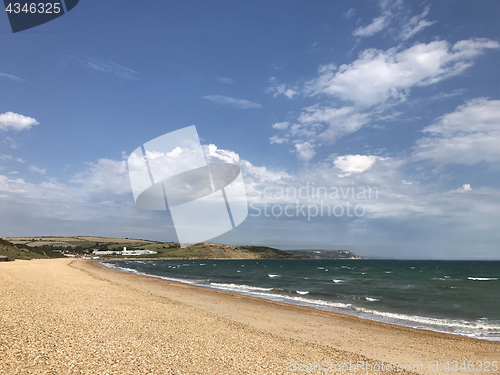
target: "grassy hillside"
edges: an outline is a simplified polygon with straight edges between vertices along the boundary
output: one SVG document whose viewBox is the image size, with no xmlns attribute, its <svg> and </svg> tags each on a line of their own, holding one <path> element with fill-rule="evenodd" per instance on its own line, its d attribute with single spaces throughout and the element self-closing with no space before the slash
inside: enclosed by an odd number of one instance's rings
<svg viewBox="0 0 500 375">
<path fill-rule="evenodd" d="M 120 249 L 125 246 L 129 247 L 155 244 L 156 242 L 152 241 L 133 239 L 128 239 L 84 236 L 44 236 L 40 237 L 16 237 L 8 238 L 9 241 L 17 245 L 22 244 L 32 247 L 42 247 L 40 246 L 59 248 L 68 248 L 68 250 L 79 246 L 83 248 L 91 248 L 105 245 L 109 247 L 110 250 L 115 249 Z"/>
<path fill-rule="evenodd" d="M 4 239 L 0 239 L 0 256 L 4 256 L 11 260 L 20 259 L 24 260 L 46 258 L 44 259 L 52 258 L 61 257 L 61 255 L 52 251 L 39 248 L 31 248 L 23 244 L 14 244 L 11 242 Z"/>
<path fill-rule="evenodd" d="M 128 239 L 100 237 L 78 236 L 61 236 L 59 237 L 25 237 L 9 238 L 9 241 L 17 246 L 35 253 L 42 255 L 52 256 L 55 250 L 60 250 L 81 253 L 85 253 L 87 249 L 114 250 L 121 250 L 124 246 L 129 250 L 144 249 L 158 252 L 158 254 L 150 255 L 141 255 L 141 258 L 188 258 L 211 259 L 300 259 L 300 256 L 290 254 L 277 249 L 267 247 L 249 246 L 231 246 L 206 242 L 197 244 L 183 248 L 177 243 L 168 242 L 168 243 L 159 242 L 135 239 Z M 102 258 L 116 258 L 121 256 L 113 255 L 108 256 L 102 256 Z M 55 254 L 60 256 L 60 252 Z"/>
<path fill-rule="evenodd" d="M 198 258 L 209 259 L 301 259 L 299 257 L 289 254 L 280 250 L 267 247 L 243 246 L 238 247 L 204 242 L 183 248 L 178 247 L 174 249 L 174 247 L 160 251 L 158 255 L 165 257 Z"/>
</svg>

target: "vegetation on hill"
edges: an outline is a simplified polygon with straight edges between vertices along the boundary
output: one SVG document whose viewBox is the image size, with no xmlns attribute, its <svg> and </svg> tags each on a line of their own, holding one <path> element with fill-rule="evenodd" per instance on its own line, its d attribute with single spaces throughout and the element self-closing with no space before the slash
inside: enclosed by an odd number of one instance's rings
<svg viewBox="0 0 500 375">
<path fill-rule="evenodd" d="M 25 237 L 9 238 L 11 244 L 35 254 L 31 258 L 39 257 L 47 253 L 47 257 L 62 256 L 61 252 L 69 252 L 75 254 L 91 254 L 93 250 L 110 251 L 121 250 L 124 246 L 129 250 L 154 250 L 158 254 L 141 255 L 140 258 L 186 258 L 209 259 L 301 259 L 301 257 L 274 248 L 258 246 L 233 246 L 204 242 L 181 248 L 178 243 L 149 241 L 145 240 L 81 236 L 62 236 L 60 237 Z M 119 258 L 123 257 L 113 254 L 107 256 L 102 254 L 101 258 Z M 15 258 L 19 259 L 29 259 L 27 258 Z"/>
<path fill-rule="evenodd" d="M 249 246 L 231 246 L 204 242 L 182 248 L 172 248 L 162 253 L 162 256 L 167 257 L 195 258 L 208 259 L 301 259 L 300 257 L 287 253 L 277 249 L 267 247 Z"/>
<path fill-rule="evenodd" d="M 48 249 L 38 248 L 32 248 L 24 244 L 15 244 L 7 240 L 0 238 L 0 255 L 8 258 L 9 260 L 22 259 L 24 260 L 46 258 L 44 259 L 62 257 L 62 255 L 53 251 Z"/>
<path fill-rule="evenodd" d="M 360 257 L 348 250 L 297 250 L 283 251 L 278 249 L 262 246 L 233 246 L 204 242 L 181 248 L 179 243 L 169 242 L 161 242 L 138 239 L 79 236 L 64 236 L 50 237 L 19 237 L 6 240 L 0 240 L 0 256 L 4 255 L 12 259 L 53 258 L 62 257 L 62 253 L 67 252 L 74 254 L 91 254 L 93 250 L 110 251 L 117 251 L 125 247 L 129 250 L 152 250 L 158 254 L 142 255 L 139 258 L 175 258 L 208 259 L 359 259 Z M 121 258 L 122 256 L 113 254 L 107 256 L 102 254 L 100 258 Z"/>
</svg>

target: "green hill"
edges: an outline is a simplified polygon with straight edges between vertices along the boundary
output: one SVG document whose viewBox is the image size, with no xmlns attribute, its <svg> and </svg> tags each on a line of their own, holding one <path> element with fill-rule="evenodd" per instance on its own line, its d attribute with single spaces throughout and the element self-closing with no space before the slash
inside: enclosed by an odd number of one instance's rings
<svg viewBox="0 0 500 375">
<path fill-rule="evenodd" d="M 254 246 L 231 246 L 219 244 L 203 242 L 183 248 L 180 247 L 167 249 L 166 251 L 160 251 L 157 256 L 166 257 L 192 258 L 203 259 L 301 259 L 300 256 L 296 256 L 274 248 Z"/>
<path fill-rule="evenodd" d="M 52 251 L 45 251 L 39 248 L 30 248 L 29 246 L 22 244 L 15 244 L 9 241 L 0 238 L 0 256 L 8 258 L 8 260 L 23 259 L 21 260 L 38 259 L 45 259 L 52 258 L 61 257 L 61 255 Z"/>
<path fill-rule="evenodd" d="M 140 258 L 175 258 L 208 259 L 301 259 L 300 255 L 294 255 L 274 248 L 258 246 L 233 246 L 204 242 L 181 248 L 178 243 L 168 242 L 160 242 L 136 239 L 129 239 L 83 236 L 41 236 L 36 237 L 23 237 L 9 238 L 8 244 L 10 249 L 17 252 L 15 257 L 13 252 L 5 255 L 12 259 L 20 259 L 62 257 L 61 253 L 54 250 L 79 254 L 90 254 L 95 249 L 117 251 L 125 247 L 129 250 L 155 250 L 158 254 L 146 255 L 141 255 Z M 102 259 L 111 258 L 122 258 L 122 256 L 113 254 L 108 256 L 101 256 Z M 136 259 L 140 257 L 129 256 L 129 258 Z"/>
</svg>

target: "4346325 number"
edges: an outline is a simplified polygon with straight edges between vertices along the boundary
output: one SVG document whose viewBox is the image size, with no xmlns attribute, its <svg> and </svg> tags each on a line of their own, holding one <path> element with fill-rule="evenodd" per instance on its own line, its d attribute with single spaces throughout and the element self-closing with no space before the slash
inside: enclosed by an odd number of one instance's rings
<svg viewBox="0 0 500 375">
<path fill-rule="evenodd" d="M 23 5 L 19 3 L 8 3 L 6 8 L 6 12 L 11 13 L 15 13 L 17 14 L 22 12 L 28 14 L 26 13 L 53 14 L 51 13 L 57 14 L 61 12 L 61 3 L 59 2 L 49 3 L 51 2 L 43 3 L 44 2 L 37 3 L 24 3 Z"/>
</svg>

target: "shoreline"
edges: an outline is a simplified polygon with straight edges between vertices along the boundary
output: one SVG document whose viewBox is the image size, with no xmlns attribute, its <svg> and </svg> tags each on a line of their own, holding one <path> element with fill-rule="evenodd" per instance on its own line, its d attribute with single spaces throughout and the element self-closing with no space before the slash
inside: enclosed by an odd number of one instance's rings
<svg viewBox="0 0 500 375">
<path fill-rule="evenodd" d="M 111 270 L 99 265 L 94 261 L 57 259 L 7 262 L 0 264 L 0 280 L 4 288 L 0 296 L 0 349 L 4 354 L 0 362 L 0 372 L 4 374 L 51 373 L 84 374 L 186 373 L 190 374 L 221 373 L 250 374 L 263 373 L 272 374 L 301 372 L 293 369 L 290 364 L 320 364 L 325 361 L 331 364 L 365 363 L 369 365 L 422 364 L 422 369 L 413 373 L 435 374 L 448 372 L 442 371 L 445 361 L 498 361 L 500 343 L 474 339 L 376 322 L 347 315 L 183 284 Z M 439 372 L 428 370 L 428 362 L 439 364 Z M 346 368 L 341 372 L 332 370 L 326 373 L 353 373 Z M 376 373 L 362 368 L 356 374 Z M 383 373 L 404 373 L 396 370 Z M 452 373 L 471 373 L 459 370 Z"/>
<path fill-rule="evenodd" d="M 474 337 L 474 335 L 446 330 L 447 326 L 440 322 L 438 318 L 434 318 L 421 315 L 409 315 L 405 318 L 401 317 L 395 317 L 399 313 L 388 313 L 380 310 L 381 315 L 372 314 L 366 311 L 362 311 L 355 308 L 350 312 L 346 307 L 344 310 L 340 307 L 325 307 L 320 304 L 315 304 L 314 300 L 309 301 L 298 302 L 292 299 L 288 300 L 286 296 L 275 295 L 257 295 L 260 293 L 242 292 L 235 290 L 213 287 L 207 284 L 200 284 L 195 282 L 185 281 L 179 278 L 165 277 L 153 274 L 129 272 L 112 267 L 110 268 L 102 265 L 107 262 L 126 260 L 124 261 L 153 261 L 153 259 L 121 259 L 117 258 L 106 260 L 92 260 L 93 262 L 107 269 L 115 271 L 153 278 L 170 282 L 183 284 L 210 290 L 227 292 L 232 295 L 239 295 L 292 305 L 305 307 L 323 311 L 341 314 L 390 325 L 453 335 L 454 336 L 492 342 L 500 342 L 500 338 L 496 337 L 489 339 L 486 337 Z M 185 260 L 208 260 L 199 258 L 179 259 L 162 258 L 157 260 L 172 260 L 176 261 Z M 421 323 L 421 319 L 427 320 L 426 324 Z M 220 260 L 218 259 L 207 259 L 210 260 Z M 220 259 L 224 261 L 229 259 Z"/>
<path fill-rule="evenodd" d="M 371 320 L 337 312 L 322 310 L 311 307 L 269 300 L 257 297 L 216 290 L 193 285 L 109 269 L 92 260 L 92 265 L 77 265 L 88 272 L 123 283 L 127 280 L 135 284 L 130 284 L 157 295 L 161 295 L 171 299 L 232 320 L 290 339 L 299 339 L 310 343 L 330 346 L 337 349 L 346 350 L 385 362 L 394 363 L 396 359 L 408 363 L 419 363 L 455 361 L 488 361 L 492 361 L 500 350 L 500 342 L 472 338 L 428 330 L 419 329 Z M 255 319 L 256 316 L 267 315 L 267 319 Z M 289 329 L 291 321 L 298 329 Z M 227 305 L 226 309 L 218 308 L 223 303 Z M 441 352 L 433 356 L 428 355 L 434 351 Z M 378 346 L 366 345 L 377 341 Z"/>
</svg>

